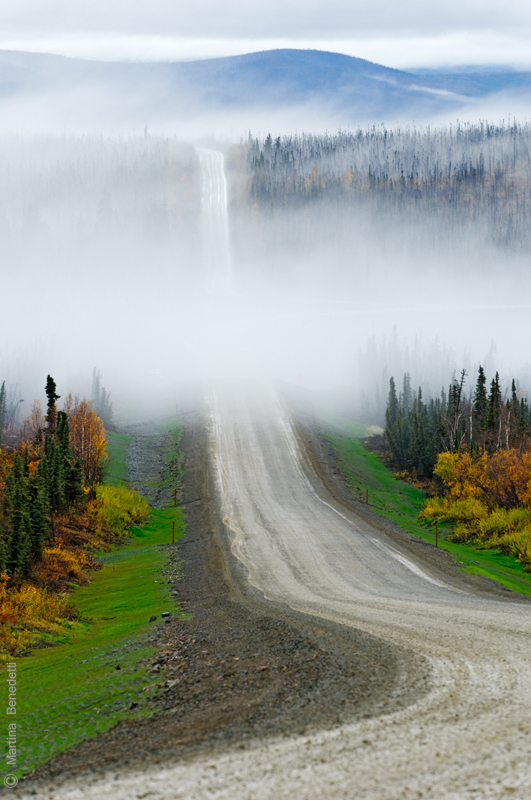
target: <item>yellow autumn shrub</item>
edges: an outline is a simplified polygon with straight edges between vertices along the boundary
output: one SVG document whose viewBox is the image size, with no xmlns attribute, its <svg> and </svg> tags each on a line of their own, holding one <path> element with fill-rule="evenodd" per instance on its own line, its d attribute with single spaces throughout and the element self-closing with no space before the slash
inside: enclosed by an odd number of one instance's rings
<svg viewBox="0 0 531 800">
<path fill-rule="evenodd" d="M 96 492 L 96 500 L 99 523 L 104 530 L 111 533 L 116 537 L 121 538 L 127 533 L 131 526 L 143 524 L 147 519 L 149 512 L 149 507 L 146 501 L 132 489 L 121 486 L 115 487 L 107 485 L 98 485 Z"/>
<path fill-rule="evenodd" d="M 444 489 L 444 497 L 429 498 L 419 518 L 430 520 L 436 519 L 455 524 L 451 539 L 460 542 L 472 541 L 489 548 L 501 548 L 504 552 L 512 554 L 531 571 L 531 453 L 513 448 L 498 451 L 492 454 L 484 453 L 476 458 L 467 451 L 440 454 L 434 472 L 441 479 Z"/>
<path fill-rule="evenodd" d="M 41 631 L 55 632 L 61 624 L 76 617 L 76 610 L 70 599 L 63 596 L 52 594 L 44 588 L 27 583 L 20 585 L 12 582 L 8 576 L 4 574 L 0 576 L 0 652 L 8 653 L 12 656 L 27 650 L 38 637 Z"/>
</svg>

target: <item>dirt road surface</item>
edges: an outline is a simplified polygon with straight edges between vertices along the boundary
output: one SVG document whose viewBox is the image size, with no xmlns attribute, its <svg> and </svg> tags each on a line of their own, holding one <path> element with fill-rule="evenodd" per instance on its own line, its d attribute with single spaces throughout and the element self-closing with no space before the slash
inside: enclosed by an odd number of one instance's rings
<svg viewBox="0 0 531 800">
<path fill-rule="evenodd" d="M 159 799 L 302 800 L 346 798 L 369 800 L 428 798 L 452 800 L 512 797 L 527 800 L 531 797 L 531 605 L 515 596 L 492 595 L 419 548 L 413 548 L 336 500 L 314 473 L 307 450 L 285 408 L 271 389 L 256 394 L 210 395 L 209 436 L 213 489 L 222 517 L 231 580 L 251 597 L 266 598 L 271 608 L 299 612 L 361 631 L 414 655 L 417 663 L 431 670 L 431 688 L 405 707 L 334 727 L 325 731 L 257 740 L 248 748 L 200 754 L 181 763 L 123 773 L 113 770 L 102 780 L 66 784 L 45 794 L 55 798 L 141 798 Z"/>
</svg>

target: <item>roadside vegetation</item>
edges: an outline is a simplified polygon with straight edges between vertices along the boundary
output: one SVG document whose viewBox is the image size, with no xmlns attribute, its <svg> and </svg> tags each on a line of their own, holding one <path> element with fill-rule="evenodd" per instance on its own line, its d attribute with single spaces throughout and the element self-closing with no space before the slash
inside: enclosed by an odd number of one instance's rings
<svg viewBox="0 0 531 800">
<path fill-rule="evenodd" d="M 404 479 L 403 473 L 398 473 L 385 463 L 379 447 L 377 452 L 373 449 L 380 438 L 364 426 L 340 416 L 324 412 L 318 414 L 325 420 L 320 427 L 320 433 L 330 443 L 337 467 L 352 492 L 364 504 L 366 500 L 368 490 L 368 509 L 398 524 L 404 531 L 435 546 L 435 528 L 434 523 L 421 517 L 425 504 L 431 501 L 418 481 L 410 482 Z M 440 523 L 438 530 L 438 546 L 450 553 L 463 570 L 490 578 L 519 593 L 531 594 L 531 576 L 524 571 L 524 566 L 513 556 L 504 554 L 501 549 L 487 549 L 470 541 L 465 544 L 447 538 L 453 528 L 447 523 Z"/>
<path fill-rule="evenodd" d="M 498 373 L 492 379 L 488 391 L 486 374 L 480 365 L 474 391 L 465 395 L 465 372 L 451 382 L 448 393 L 442 392 L 441 397 L 424 402 L 421 389 L 415 394 L 411 390 L 409 375 L 405 374 L 401 393 L 397 394 L 395 383 L 391 377 L 386 415 L 385 442 L 390 460 L 396 471 L 397 476 L 427 489 L 429 495 L 419 515 L 420 521 L 445 524 L 444 535 L 449 542 L 471 545 L 477 552 L 489 550 L 501 556 L 516 560 L 524 572 L 531 573 L 531 421 L 528 403 L 513 379 L 510 392 L 503 396 Z"/>
<path fill-rule="evenodd" d="M 106 550 L 124 539 L 130 526 L 145 522 L 149 508 L 143 499 L 127 488 L 105 486 L 101 484 L 107 458 L 105 428 L 89 401 L 68 395 L 60 411 L 57 406 L 59 398 L 53 378 L 48 376 L 45 389 L 47 400 L 46 415 L 36 400 L 23 426 L 17 445 L 0 450 L 0 652 L 11 657 L 25 652 L 48 637 L 59 634 L 64 626 L 79 616 L 68 592 L 74 587 L 86 583 L 91 571 L 99 566 L 94 557 L 94 552 Z"/>
<path fill-rule="evenodd" d="M 3 661 L 16 661 L 19 698 L 17 718 L 20 746 L 15 774 L 20 777 L 68 747 L 107 730 L 121 720 L 148 714 L 153 712 L 153 679 L 148 674 L 149 660 L 157 648 L 148 639 L 150 617 L 161 618 L 162 611 L 180 613 L 173 605 L 165 566 L 174 522 L 176 539 L 184 534 L 184 518 L 180 507 L 153 509 L 128 485 L 126 455 L 132 437 L 112 431 L 105 433 L 103 448 L 93 444 L 100 456 L 99 480 L 90 484 L 84 471 L 81 480 L 82 494 L 73 502 L 53 512 L 45 493 L 48 526 L 44 532 L 40 557 L 31 552 L 26 572 L 22 577 L 6 563 L 0 584 L 1 643 Z M 47 417 L 53 419 L 57 396 L 54 383 L 48 381 L 49 403 L 37 447 L 27 435 L 16 447 L 1 449 L 3 470 L 1 494 L 4 499 L 2 537 L 5 548 L 9 544 L 11 509 L 5 498 L 5 485 L 17 459 L 24 465 L 26 448 L 29 454 L 30 479 L 53 446 L 43 444 L 51 434 Z M 71 409 L 82 407 L 92 421 L 86 430 L 100 431 L 98 419 L 89 401 L 66 401 Z M 169 458 L 177 460 L 178 432 L 173 433 Z M 62 413 L 55 408 L 56 430 Z M 73 451 L 67 460 L 71 468 L 75 461 Z"/>
</svg>

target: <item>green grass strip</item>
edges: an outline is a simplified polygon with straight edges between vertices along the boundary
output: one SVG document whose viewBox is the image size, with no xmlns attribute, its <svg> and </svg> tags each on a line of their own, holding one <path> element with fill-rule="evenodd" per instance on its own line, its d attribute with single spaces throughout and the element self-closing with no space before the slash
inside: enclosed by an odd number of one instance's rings
<svg viewBox="0 0 531 800">
<path fill-rule="evenodd" d="M 107 435 L 107 450 L 108 458 L 105 470 L 104 482 L 112 486 L 118 486 L 122 485 L 129 486 L 128 474 L 126 460 L 126 454 L 133 437 L 128 435 L 112 432 Z"/>
<path fill-rule="evenodd" d="M 369 506 L 375 512 L 395 522 L 406 531 L 434 545 L 435 541 L 435 528 L 424 525 L 418 521 L 418 516 L 424 505 L 426 497 L 422 490 L 406 482 L 395 479 L 392 472 L 384 465 L 377 454 L 367 451 L 361 441 L 370 431 L 358 423 L 334 416 L 325 419 L 333 429 L 326 424 L 320 432 L 330 444 L 337 459 L 337 463 L 353 493 L 364 501 L 366 497 L 366 490 L 369 489 Z M 516 558 L 502 554 L 499 550 L 488 550 L 477 547 L 451 542 L 445 538 L 451 531 L 451 527 L 439 525 L 438 546 L 452 555 L 463 571 L 483 575 L 521 594 L 531 594 L 531 575 L 525 572 Z"/>
<path fill-rule="evenodd" d="M 106 731 L 121 720 L 151 714 L 148 693 L 141 690 L 156 680 L 147 674 L 145 661 L 156 649 L 145 643 L 151 614 L 158 617 L 156 624 L 161 624 L 161 612 L 180 613 L 170 598 L 170 586 L 162 572 L 167 559 L 167 547 L 172 541 L 172 522 L 175 521 L 176 538 L 183 535 L 185 527 L 184 516 L 179 507 L 160 510 L 152 509 L 147 524 L 131 531 L 131 541 L 102 557 L 103 567 L 95 573 L 88 584 L 75 590 L 73 596 L 82 619 L 71 623 L 46 648 L 34 651 L 30 656 L 14 659 L 17 664 L 17 715 L 8 719 L 17 723 L 18 764 L 7 771 L 20 777 L 55 755 L 84 740 Z M 130 438 L 119 434 L 110 434 L 109 483 L 126 483 L 125 456 Z"/>
</svg>

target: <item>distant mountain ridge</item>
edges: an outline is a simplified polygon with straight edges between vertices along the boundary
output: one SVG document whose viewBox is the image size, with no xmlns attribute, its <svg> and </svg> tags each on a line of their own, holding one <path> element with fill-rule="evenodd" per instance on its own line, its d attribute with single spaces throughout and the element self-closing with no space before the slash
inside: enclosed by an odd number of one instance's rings
<svg viewBox="0 0 531 800">
<path fill-rule="evenodd" d="M 44 93 L 111 91 L 124 100 L 131 101 L 134 95 L 146 101 L 146 113 L 178 106 L 183 112 L 192 113 L 198 109 L 232 110 L 257 107 L 278 109 L 310 104 L 343 116 L 354 123 L 357 118 L 378 122 L 396 113 L 414 118 L 426 118 L 431 115 L 457 111 L 468 102 L 505 92 L 528 100 L 531 93 L 531 72 L 478 71 L 448 72 L 436 70 L 401 71 L 343 54 L 314 50 L 281 49 L 199 61 L 177 62 L 105 62 L 68 58 L 63 56 L 12 51 L 0 51 L 0 100 L 33 96 Z"/>
</svg>

